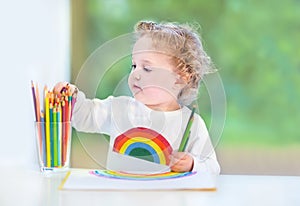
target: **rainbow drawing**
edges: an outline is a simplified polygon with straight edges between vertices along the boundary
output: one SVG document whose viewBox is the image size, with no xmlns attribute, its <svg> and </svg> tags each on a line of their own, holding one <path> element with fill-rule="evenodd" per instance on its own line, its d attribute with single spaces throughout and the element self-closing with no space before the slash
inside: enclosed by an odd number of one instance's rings
<svg viewBox="0 0 300 206">
<path fill-rule="evenodd" d="M 160 164 L 168 165 L 170 161 L 169 157 L 173 150 L 169 143 L 162 135 L 155 131 L 151 129 L 142 127 L 136 127 L 138 128 L 133 128 L 120 135 L 116 138 L 114 142 L 113 151 L 126 155 L 135 157 L 141 159 Z"/>
<path fill-rule="evenodd" d="M 196 174 L 196 172 L 181 172 L 183 173 L 175 172 L 168 172 L 153 174 L 137 174 L 121 172 L 109 170 L 94 170 L 89 172 L 91 174 L 100 177 L 115 179 L 130 180 L 138 180 L 142 181 L 153 180 L 163 180 L 179 178 L 190 176 Z"/>
</svg>

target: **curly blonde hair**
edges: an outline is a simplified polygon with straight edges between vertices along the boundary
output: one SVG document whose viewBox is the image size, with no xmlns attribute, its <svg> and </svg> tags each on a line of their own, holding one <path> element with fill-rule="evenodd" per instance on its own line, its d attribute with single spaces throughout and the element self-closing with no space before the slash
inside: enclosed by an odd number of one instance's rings
<svg viewBox="0 0 300 206">
<path fill-rule="evenodd" d="M 187 24 L 169 23 L 157 23 L 150 21 L 140 21 L 135 26 L 135 31 L 136 41 L 142 37 L 150 37 L 154 48 L 167 53 L 171 56 L 177 71 L 182 76 L 188 77 L 187 84 L 178 95 L 179 104 L 187 105 L 191 104 L 191 102 L 197 98 L 200 81 L 205 74 L 214 72 L 215 70 L 209 57 L 204 50 L 201 41 L 200 36 L 194 28 Z"/>
</svg>

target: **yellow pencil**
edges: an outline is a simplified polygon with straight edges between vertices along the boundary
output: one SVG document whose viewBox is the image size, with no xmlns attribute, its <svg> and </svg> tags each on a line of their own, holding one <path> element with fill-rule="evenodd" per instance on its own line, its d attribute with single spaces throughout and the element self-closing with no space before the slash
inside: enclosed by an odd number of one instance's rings
<svg viewBox="0 0 300 206">
<path fill-rule="evenodd" d="M 45 91 L 45 116 L 46 138 L 46 157 L 47 167 L 51 167 L 51 156 L 50 139 L 50 121 L 49 104 L 49 95 L 47 87 L 45 85 L 44 93 Z"/>
</svg>

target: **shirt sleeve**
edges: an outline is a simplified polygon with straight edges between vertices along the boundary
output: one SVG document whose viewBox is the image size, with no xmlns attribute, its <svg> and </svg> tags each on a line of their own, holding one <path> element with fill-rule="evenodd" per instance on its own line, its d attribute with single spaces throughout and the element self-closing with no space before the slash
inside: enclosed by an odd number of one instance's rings
<svg viewBox="0 0 300 206">
<path fill-rule="evenodd" d="M 216 155 L 214 148 L 211 142 L 210 137 L 205 124 L 201 117 L 198 114 L 196 119 L 195 119 L 191 135 L 193 138 L 190 139 L 190 142 L 188 146 L 188 150 L 191 155 L 192 155 L 194 162 L 192 171 L 202 171 L 211 173 L 216 175 L 220 174 L 220 168 Z"/>
<path fill-rule="evenodd" d="M 96 133 L 94 132 L 100 133 L 109 134 L 110 130 L 110 110 L 111 102 L 113 97 L 109 97 L 103 100 L 97 99 L 87 99 L 83 92 L 79 91 L 78 93 L 76 102 L 72 116 L 72 125 L 76 130 L 85 132 Z"/>
</svg>

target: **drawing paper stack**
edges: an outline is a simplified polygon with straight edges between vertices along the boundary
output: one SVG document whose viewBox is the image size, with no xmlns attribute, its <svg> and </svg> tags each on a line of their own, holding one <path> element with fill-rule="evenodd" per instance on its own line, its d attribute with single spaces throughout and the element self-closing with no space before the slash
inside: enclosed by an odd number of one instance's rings
<svg viewBox="0 0 300 206">
<path fill-rule="evenodd" d="M 216 191 L 216 176 L 203 172 L 186 172 L 180 173 L 172 172 L 168 172 L 152 174 L 137 174 L 113 171 L 109 170 L 101 170 L 73 169 L 69 171 L 58 189 L 65 190 L 184 190 L 207 191 Z"/>
</svg>

